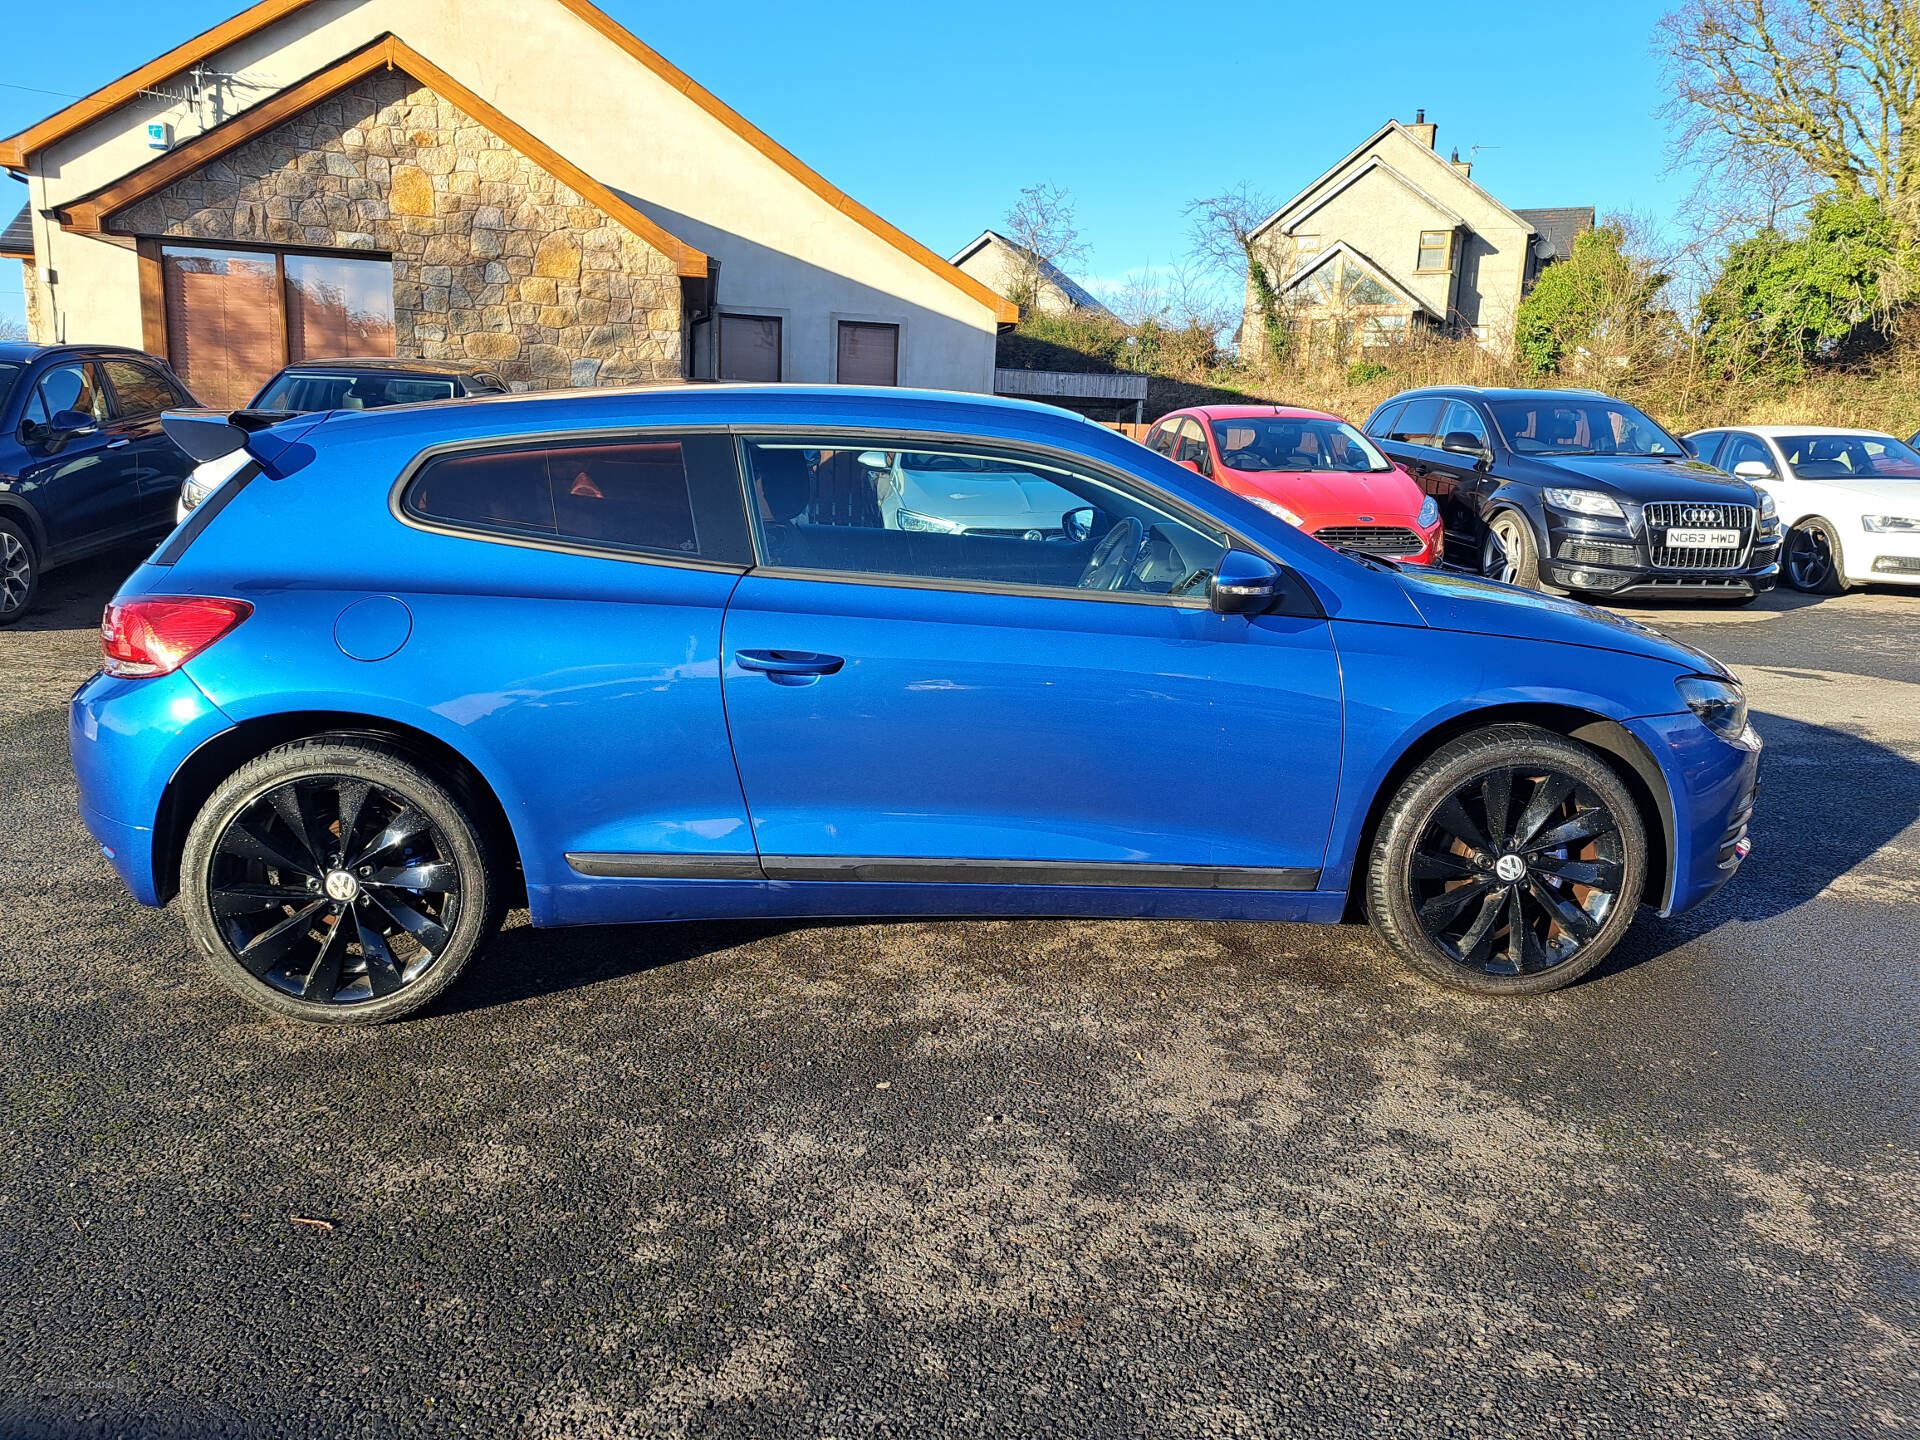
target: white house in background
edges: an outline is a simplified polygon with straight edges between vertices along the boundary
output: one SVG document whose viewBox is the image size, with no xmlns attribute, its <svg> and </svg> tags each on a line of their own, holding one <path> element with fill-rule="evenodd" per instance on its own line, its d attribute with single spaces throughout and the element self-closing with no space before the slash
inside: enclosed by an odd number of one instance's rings
<svg viewBox="0 0 1920 1440">
<path fill-rule="evenodd" d="M 24 262 L 33 338 L 130 344 L 167 357 L 205 400 L 241 399 L 279 363 L 327 352 L 484 361 L 521 387 L 685 377 L 880 383 L 986 392 L 993 388 L 996 332 L 1017 319 L 1017 308 L 833 186 L 586 0 L 265 0 L 0 144 L 0 165 L 28 184 L 25 210 L 4 232 L 9 253 Z"/>
<path fill-rule="evenodd" d="M 950 263 L 1003 298 L 1011 297 L 1030 268 L 1036 278 L 1033 307 L 1044 315 L 1079 313 L 1113 318 L 1110 311 L 1098 299 L 1049 261 L 1039 258 L 1009 238 L 989 229 L 950 258 Z"/>
<path fill-rule="evenodd" d="M 1280 295 L 1303 354 L 1394 343 L 1418 329 L 1471 334 L 1498 348 L 1511 345 L 1519 303 L 1545 267 L 1570 255 L 1573 238 L 1594 225 L 1592 207 L 1511 210 L 1471 179 L 1472 163 L 1436 152 L 1437 127 L 1421 111 L 1411 126 L 1392 120 L 1256 227 L 1250 239 Z M 1261 316 L 1250 284 L 1242 337 L 1259 334 Z"/>
</svg>

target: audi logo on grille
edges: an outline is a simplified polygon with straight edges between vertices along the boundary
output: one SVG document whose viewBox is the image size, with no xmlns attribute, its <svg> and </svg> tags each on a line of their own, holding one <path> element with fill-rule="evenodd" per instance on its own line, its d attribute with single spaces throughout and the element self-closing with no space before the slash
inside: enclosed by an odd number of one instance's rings
<svg viewBox="0 0 1920 1440">
<path fill-rule="evenodd" d="M 1690 524 L 1706 524 L 1714 522 L 1718 517 L 1714 510 L 1703 508 L 1694 508 L 1683 512 L 1682 517 L 1683 521 Z"/>
</svg>

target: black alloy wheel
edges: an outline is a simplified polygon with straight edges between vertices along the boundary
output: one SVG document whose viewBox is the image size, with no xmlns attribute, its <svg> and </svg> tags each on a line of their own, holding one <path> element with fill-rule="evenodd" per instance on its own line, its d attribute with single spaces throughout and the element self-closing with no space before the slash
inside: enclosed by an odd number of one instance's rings
<svg viewBox="0 0 1920 1440">
<path fill-rule="evenodd" d="M 1371 915 L 1393 949 L 1423 972 L 1449 986 L 1486 993 L 1530 993 L 1561 987 L 1597 965 L 1630 925 L 1645 882 L 1646 846 L 1638 806 L 1604 758 L 1586 747 L 1532 727 L 1502 726 L 1451 743 L 1413 773 L 1394 800 L 1375 848 L 1369 895 Z"/>
<path fill-rule="evenodd" d="M 1789 582 L 1797 589 L 1807 593 L 1834 595 L 1844 592 L 1847 586 L 1839 540 L 1827 523 L 1817 518 L 1797 524 L 1786 538 L 1785 566 Z"/>
<path fill-rule="evenodd" d="M 496 923 L 480 833 L 451 793 L 400 756 L 377 745 L 345 741 L 298 744 L 278 749 L 244 767 L 214 794 L 194 825 L 183 867 L 192 925 L 217 974 L 242 997 L 281 1016 L 332 1023 L 369 1023 L 396 1018 L 424 1006 L 450 983 Z"/>
<path fill-rule="evenodd" d="M 27 612 L 36 594 L 38 585 L 38 565 L 31 542 L 21 528 L 12 520 L 0 518 L 0 626 L 11 624 Z"/>
</svg>

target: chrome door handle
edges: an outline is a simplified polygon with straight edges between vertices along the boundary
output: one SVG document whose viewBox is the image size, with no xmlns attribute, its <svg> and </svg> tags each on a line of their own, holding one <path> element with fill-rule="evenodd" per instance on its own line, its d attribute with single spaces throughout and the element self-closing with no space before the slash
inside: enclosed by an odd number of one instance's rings
<svg viewBox="0 0 1920 1440">
<path fill-rule="evenodd" d="M 122 438 L 110 441 L 105 448 L 110 450 L 125 447 L 131 443 L 129 438 Z"/>
</svg>

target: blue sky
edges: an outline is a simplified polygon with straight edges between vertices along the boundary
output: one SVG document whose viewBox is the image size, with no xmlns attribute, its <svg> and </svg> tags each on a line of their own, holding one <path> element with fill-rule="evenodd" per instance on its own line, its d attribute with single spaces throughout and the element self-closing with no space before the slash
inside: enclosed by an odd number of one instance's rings
<svg viewBox="0 0 1920 1440">
<path fill-rule="evenodd" d="M 599 0 L 608 12 L 842 188 L 939 252 L 950 253 L 1001 217 L 1022 187 L 1047 180 L 1070 189 L 1090 254 L 1080 273 L 1111 285 L 1131 271 L 1178 262 L 1186 251 L 1184 205 L 1242 182 L 1284 198 L 1332 164 L 1391 116 L 1410 121 L 1419 107 L 1439 124 L 1439 149 L 1473 152 L 1476 179 L 1512 207 L 1583 204 L 1670 220 L 1690 182 L 1669 176 L 1653 25 L 1673 0 L 1611 0 L 1601 27 L 1587 6 L 1483 2 L 1470 7 L 1388 0 L 1367 4 L 1037 3 L 979 0 L 968 6 L 744 0 L 687 7 Z M 12 134 L 66 102 L 10 86 L 84 94 L 234 13 L 241 0 L 80 0 L 30 5 L 10 0 L 0 78 L 0 134 Z M 21 315 L 20 269 L 0 265 L 0 315 Z M 25 187 L 0 177 L 0 225 L 24 202 Z"/>
</svg>

